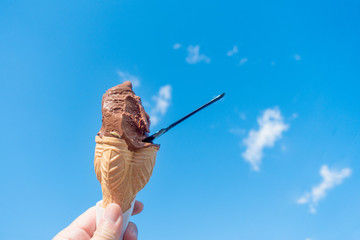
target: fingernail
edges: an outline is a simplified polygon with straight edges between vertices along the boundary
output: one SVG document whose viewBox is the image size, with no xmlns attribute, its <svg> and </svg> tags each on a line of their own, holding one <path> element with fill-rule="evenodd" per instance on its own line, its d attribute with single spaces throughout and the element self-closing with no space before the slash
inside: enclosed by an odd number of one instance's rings
<svg viewBox="0 0 360 240">
<path fill-rule="evenodd" d="M 132 235 L 136 237 L 136 240 L 138 236 L 138 232 L 136 228 L 132 230 Z"/>
<path fill-rule="evenodd" d="M 110 203 L 105 209 L 103 217 L 104 219 L 105 220 L 112 223 L 116 223 L 120 217 L 122 212 L 121 213 L 121 209 L 119 205 L 115 203 Z"/>
</svg>

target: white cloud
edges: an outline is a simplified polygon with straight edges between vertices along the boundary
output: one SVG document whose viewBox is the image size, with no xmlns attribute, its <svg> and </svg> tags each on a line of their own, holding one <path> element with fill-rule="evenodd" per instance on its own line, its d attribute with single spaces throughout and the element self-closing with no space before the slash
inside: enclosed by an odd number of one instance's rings
<svg viewBox="0 0 360 240">
<path fill-rule="evenodd" d="M 248 58 L 242 58 L 239 63 L 239 65 L 243 65 L 248 62 Z"/>
<path fill-rule="evenodd" d="M 242 155 L 244 159 L 250 163 L 254 171 L 258 171 L 260 166 L 263 155 L 263 149 L 266 147 L 273 147 L 276 141 L 282 137 L 282 132 L 286 131 L 290 126 L 284 123 L 283 118 L 279 109 L 275 107 L 276 108 L 269 108 L 264 111 L 262 116 L 258 117 L 257 121 L 259 125 L 259 130 L 250 130 L 248 137 L 243 140 L 243 142 L 246 146 L 246 150 Z"/>
<path fill-rule="evenodd" d="M 151 115 L 150 117 L 151 121 L 151 125 L 153 126 L 157 125 L 157 124 L 159 121 L 159 117 L 155 115 Z"/>
<path fill-rule="evenodd" d="M 301 56 L 297 54 L 294 54 L 293 56 L 296 61 L 300 61 L 301 60 Z"/>
<path fill-rule="evenodd" d="M 234 45 L 232 50 L 230 50 L 227 52 L 227 56 L 232 56 L 238 52 L 238 47 L 235 45 Z"/>
<path fill-rule="evenodd" d="M 313 187 L 311 191 L 312 192 L 307 192 L 301 197 L 297 200 L 298 205 L 299 204 L 309 204 L 309 208 L 311 213 L 316 213 L 316 207 L 318 203 L 318 201 L 326 196 L 327 191 L 333 188 L 337 185 L 341 184 L 343 180 L 351 175 L 352 171 L 350 168 L 344 168 L 339 171 L 334 169 L 330 170 L 327 165 L 323 165 L 320 169 L 320 175 L 322 176 L 323 180 L 319 185 Z"/>
<path fill-rule="evenodd" d="M 173 45 L 173 49 L 176 50 L 180 48 L 181 48 L 182 45 L 180 43 L 176 43 Z"/>
<path fill-rule="evenodd" d="M 131 82 L 133 87 L 135 88 L 140 86 L 140 81 L 137 77 L 130 74 L 126 72 L 121 71 L 117 71 L 118 76 L 120 77 L 120 81 L 125 82 L 125 81 L 129 81 Z"/>
<path fill-rule="evenodd" d="M 162 86 L 159 90 L 158 95 L 152 97 L 155 102 L 155 106 L 151 109 L 150 114 L 151 112 L 150 116 L 151 122 L 153 126 L 157 124 L 162 116 L 165 115 L 167 111 L 171 101 L 172 95 L 172 89 L 171 85 L 164 85 L 166 86 Z"/>
<path fill-rule="evenodd" d="M 186 58 L 186 62 L 188 62 L 190 64 L 195 64 L 199 62 L 211 63 L 210 62 L 210 58 L 203 54 L 199 54 L 200 46 L 198 45 L 194 46 L 190 45 L 187 50 L 188 51 L 188 55 Z"/>
</svg>

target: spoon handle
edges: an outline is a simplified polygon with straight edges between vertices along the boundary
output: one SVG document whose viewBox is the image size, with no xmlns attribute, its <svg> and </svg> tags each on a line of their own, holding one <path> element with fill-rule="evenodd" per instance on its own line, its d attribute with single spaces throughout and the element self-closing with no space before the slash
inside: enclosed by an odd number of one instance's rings
<svg viewBox="0 0 360 240">
<path fill-rule="evenodd" d="M 151 142 L 155 139 L 159 137 L 168 131 L 172 128 L 180 123 L 191 116 L 204 108 L 217 101 L 221 99 L 225 94 L 224 92 L 202 106 L 198 108 L 192 112 L 183 117 L 170 125 L 166 128 L 160 129 L 159 131 L 152 135 L 144 139 L 143 142 Z"/>
</svg>

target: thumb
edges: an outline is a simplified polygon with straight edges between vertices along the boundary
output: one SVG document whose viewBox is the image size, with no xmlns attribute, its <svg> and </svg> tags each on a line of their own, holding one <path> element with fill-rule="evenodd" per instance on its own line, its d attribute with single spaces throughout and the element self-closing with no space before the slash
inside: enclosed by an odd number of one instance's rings
<svg viewBox="0 0 360 240">
<path fill-rule="evenodd" d="M 96 230 L 94 233 L 93 238 L 90 239 L 93 240 L 119 240 L 121 234 L 122 228 L 122 224 L 123 220 L 122 213 L 121 209 L 119 205 L 115 203 L 112 203 L 107 205 L 107 206 Z"/>
</svg>

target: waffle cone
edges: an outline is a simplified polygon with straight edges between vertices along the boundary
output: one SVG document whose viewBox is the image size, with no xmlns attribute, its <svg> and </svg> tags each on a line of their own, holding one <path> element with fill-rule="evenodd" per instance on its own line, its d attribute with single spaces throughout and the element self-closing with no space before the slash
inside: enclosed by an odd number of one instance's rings
<svg viewBox="0 0 360 240">
<path fill-rule="evenodd" d="M 104 209 L 109 203 L 118 203 L 121 207 L 123 212 L 127 211 L 131 206 L 131 202 L 135 199 L 136 194 L 144 187 L 149 180 L 151 176 L 155 162 L 158 147 L 154 146 L 145 147 L 135 151 L 129 151 L 126 142 L 122 139 L 111 137 L 102 137 L 96 136 L 95 160 L 94 161 L 96 175 L 102 187 L 103 199 L 103 205 Z"/>
</svg>

